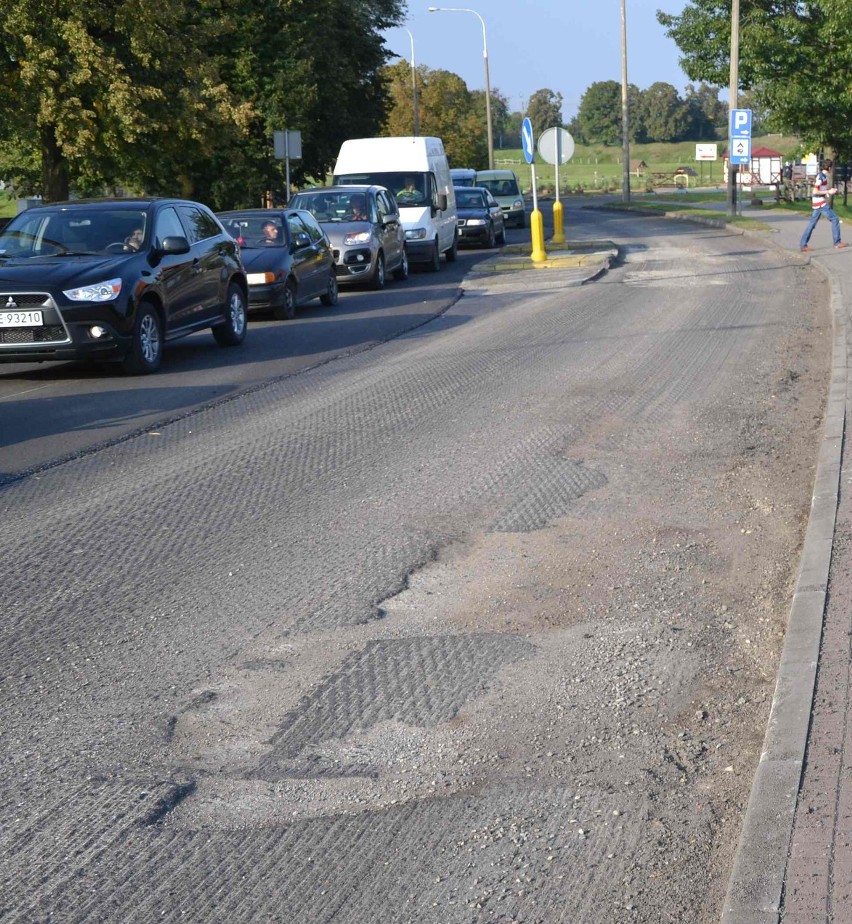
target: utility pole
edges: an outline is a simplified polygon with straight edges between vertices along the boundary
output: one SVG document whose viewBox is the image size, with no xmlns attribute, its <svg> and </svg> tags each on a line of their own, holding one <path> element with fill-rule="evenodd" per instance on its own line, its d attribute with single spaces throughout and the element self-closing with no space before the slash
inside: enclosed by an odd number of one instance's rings
<svg viewBox="0 0 852 924">
<path fill-rule="evenodd" d="M 731 143 L 732 115 L 733 111 L 738 108 L 738 75 L 740 0 L 732 0 L 731 19 L 731 39 L 729 85 L 729 120 L 728 171 L 727 197 L 727 216 L 733 218 L 737 213 L 737 165 L 732 163 L 732 147 Z"/>
<path fill-rule="evenodd" d="M 630 203 L 630 175 L 629 152 L 629 117 L 628 94 L 627 59 L 626 4 L 626 0 L 621 0 L 621 26 L 622 48 L 622 124 L 623 164 L 623 199 L 625 203 Z"/>
</svg>

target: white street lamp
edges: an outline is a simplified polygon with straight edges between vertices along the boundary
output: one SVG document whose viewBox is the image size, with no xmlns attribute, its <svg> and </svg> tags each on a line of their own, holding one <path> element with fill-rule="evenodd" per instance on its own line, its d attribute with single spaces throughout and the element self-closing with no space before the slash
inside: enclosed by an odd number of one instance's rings
<svg viewBox="0 0 852 924">
<path fill-rule="evenodd" d="M 412 81 L 413 109 L 413 133 L 415 137 L 419 135 L 419 115 L 417 93 L 416 71 L 414 45 L 414 40 L 412 32 L 407 27 L 402 27 L 408 34 L 410 39 L 411 53 L 411 60 L 410 65 L 411 69 Z"/>
<path fill-rule="evenodd" d="M 471 13 L 479 19 L 482 27 L 483 41 L 483 53 L 485 69 L 485 83 L 486 105 L 488 160 L 489 169 L 494 169 L 493 138 L 490 91 L 490 84 L 486 29 L 484 19 L 477 11 L 467 8 L 448 8 L 429 6 L 428 12 L 466 12 Z"/>
</svg>

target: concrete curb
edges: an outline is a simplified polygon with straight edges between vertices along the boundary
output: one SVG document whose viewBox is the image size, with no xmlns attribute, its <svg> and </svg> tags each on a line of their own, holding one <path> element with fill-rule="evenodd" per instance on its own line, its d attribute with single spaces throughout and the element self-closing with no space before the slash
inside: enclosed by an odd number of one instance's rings
<svg viewBox="0 0 852 924">
<path fill-rule="evenodd" d="M 562 245 L 552 245 L 546 260 L 535 264 L 530 257 L 531 248 L 527 245 L 508 245 L 502 248 L 498 254 L 474 265 L 470 271 L 470 275 L 481 276 L 494 276 L 511 273 L 534 271 L 549 271 L 592 267 L 596 270 L 600 267 L 607 268 L 618 255 L 618 247 L 612 241 L 568 242 Z"/>
<path fill-rule="evenodd" d="M 848 384 L 847 355 L 847 330 L 840 283 L 816 262 L 830 282 L 833 333 L 832 374 L 809 519 L 763 748 L 753 783 L 723 907 L 721 924 L 779 924 L 782 895 L 808 736 L 820 648 L 838 500 Z"/>
</svg>

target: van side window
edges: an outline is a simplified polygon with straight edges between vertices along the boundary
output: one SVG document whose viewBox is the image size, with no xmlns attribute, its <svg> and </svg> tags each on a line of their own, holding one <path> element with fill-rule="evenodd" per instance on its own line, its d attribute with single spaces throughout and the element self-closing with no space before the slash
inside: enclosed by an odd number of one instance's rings
<svg viewBox="0 0 852 924">
<path fill-rule="evenodd" d="M 430 200 L 435 207 L 437 207 L 438 199 L 438 193 L 436 179 L 434 174 L 429 174 L 430 194 Z"/>
</svg>

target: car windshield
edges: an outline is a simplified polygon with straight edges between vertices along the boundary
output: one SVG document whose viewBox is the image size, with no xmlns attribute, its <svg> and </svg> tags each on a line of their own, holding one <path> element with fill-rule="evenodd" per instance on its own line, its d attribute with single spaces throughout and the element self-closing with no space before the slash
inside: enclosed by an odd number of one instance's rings
<svg viewBox="0 0 852 924">
<path fill-rule="evenodd" d="M 477 192 L 457 191 L 456 196 L 458 208 L 482 209 L 486 207 L 485 196 L 481 193 Z"/>
<path fill-rule="evenodd" d="M 375 221 L 369 202 L 369 198 L 364 190 L 354 188 L 346 190 L 318 190 L 301 192 L 294 196 L 290 203 L 290 207 L 308 211 L 321 223 L 335 223 L 357 221 Z"/>
<path fill-rule="evenodd" d="M 47 256 L 99 255 L 129 253 L 142 249 L 146 237 L 147 215 L 144 210 L 122 208 L 89 210 L 74 208 L 40 209 L 17 215 L 0 234 L 0 257 L 33 258 Z"/>
<path fill-rule="evenodd" d="M 250 213 L 240 214 L 220 215 L 219 217 L 226 230 L 237 242 L 242 248 L 277 247 L 286 247 L 286 235 L 284 231 L 282 219 L 278 216 Z"/>
<path fill-rule="evenodd" d="M 377 172 L 373 173 L 344 174 L 335 177 L 335 183 L 341 185 L 373 185 L 384 186 L 394 194 L 400 208 L 429 205 L 431 201 L 431 179 L 429 173 L 403 172 Z"/>
<path fill-rule="evenodd" d="M 480 179 L 477 184 L 487 189 L 495 196 L 511 196 L 520 195 L 516 181 L 512 178 L 507 179 Z"/>
</svg>

